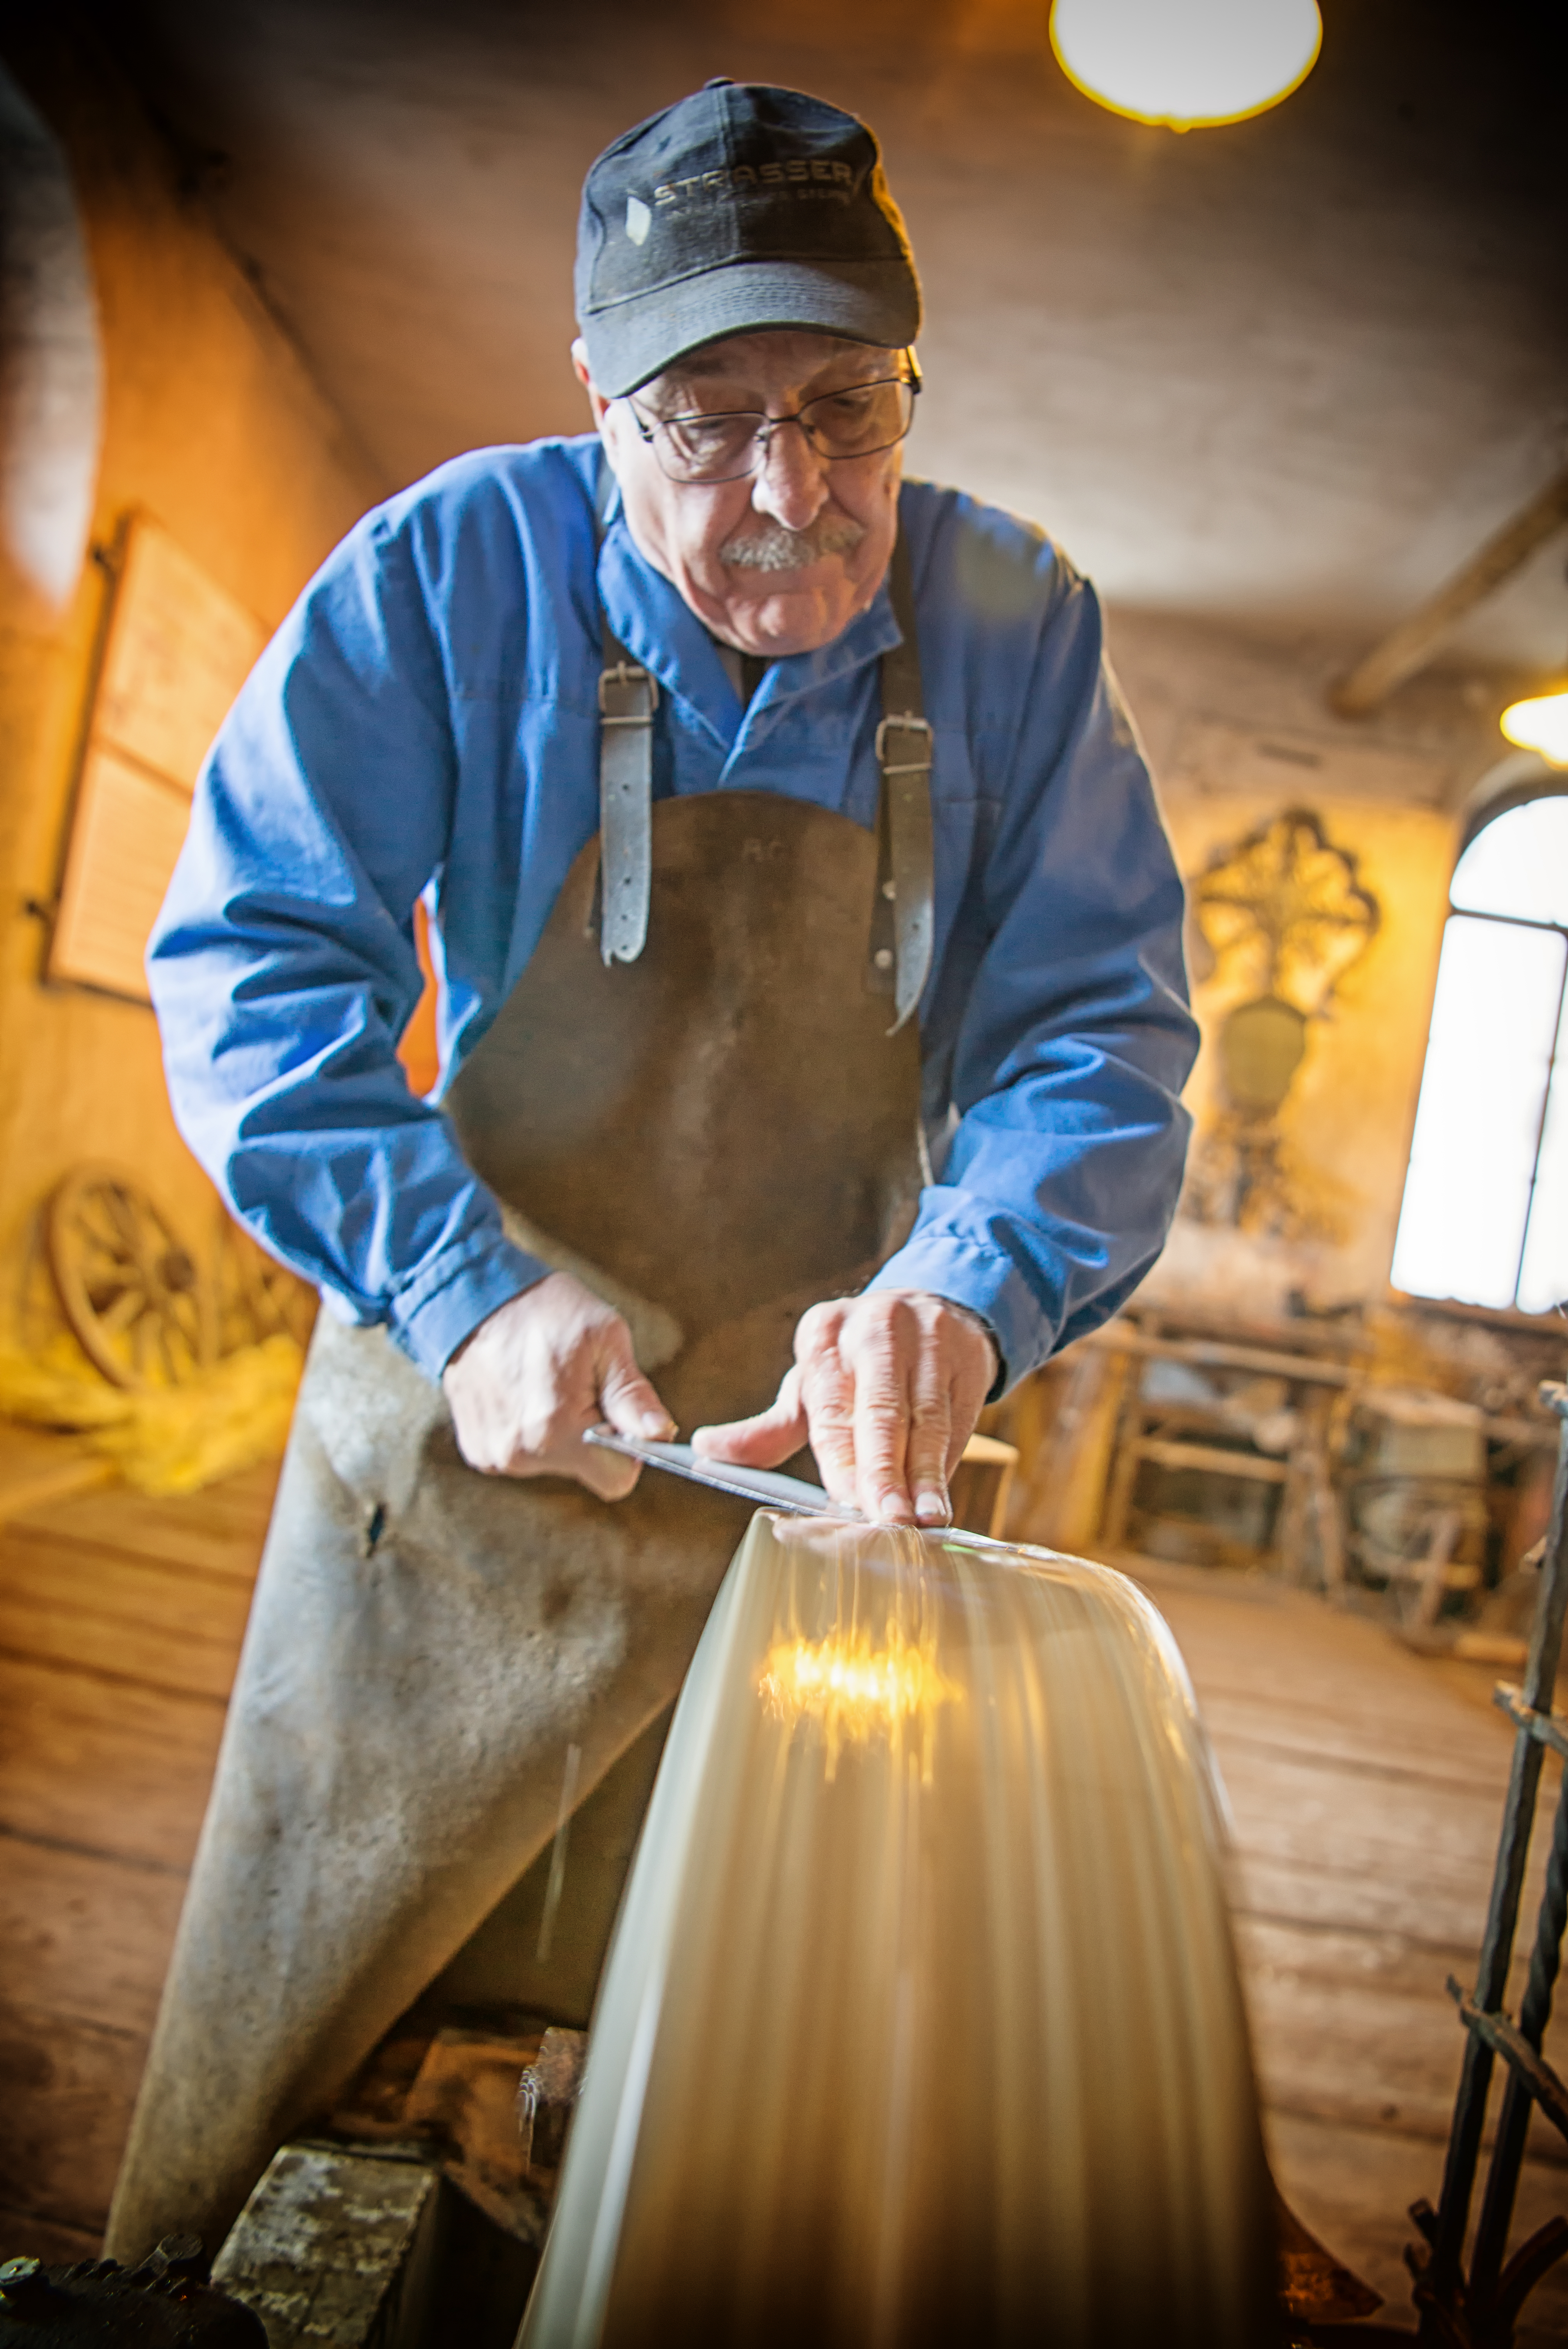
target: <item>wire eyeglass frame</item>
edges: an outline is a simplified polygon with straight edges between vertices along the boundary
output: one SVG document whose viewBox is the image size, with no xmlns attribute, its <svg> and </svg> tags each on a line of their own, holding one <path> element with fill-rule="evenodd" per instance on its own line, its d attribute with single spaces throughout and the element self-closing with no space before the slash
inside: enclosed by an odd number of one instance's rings
<svg viewBox="0 0 1568 2349">
<path fill-rule="evenodd" d="M 633 394 L 624 397 L 643 441 L 653 448 L 656 461 L 668 479 L 681 485 L 711 485 L 754 477 L 764 469 L 773 435 L 786 425 L 797 425 L 815 454 L 827 462 L 852 461 L 885 451 L 906 438 L 913 426 L 915 402 L 923 384 L 913 349 L 904 353 L 907 373 L 840 387 L 807 401 L 799 411 L 777 418 L 757 410 L 696 412 L 649 420 L 637 407 Z M 898 430 L 873 444 L 851 450 L 835 450 L 820 445 L 810 412 L 849 393 L 877 390 L 894 386 L 909 395 Z M 669 436 L 682 427 L 738 425 L 748 420 L 753 428 L 744 446 L 746 461 L 719 472 L 694 469 L 674 454 Z"/>
</svg>

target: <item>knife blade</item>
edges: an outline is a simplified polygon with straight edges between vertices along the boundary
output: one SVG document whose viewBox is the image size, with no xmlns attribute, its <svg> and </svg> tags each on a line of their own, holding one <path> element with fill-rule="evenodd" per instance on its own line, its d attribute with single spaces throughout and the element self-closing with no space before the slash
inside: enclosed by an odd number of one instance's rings
<svg viewBox="0 0 1568 2349">
<path fill-rule="evenodd" d="M 774 1472 L 749 1468 L 696 1454 L 688 1444 L 631 1439 L 607 1424 L 585 1430 L 584 1441 L 676 1475 L 766 1507 L 796 1514 L 851 1517 L 856 1514 L 835 1504 L 822 1487 Z"/>
</svg>

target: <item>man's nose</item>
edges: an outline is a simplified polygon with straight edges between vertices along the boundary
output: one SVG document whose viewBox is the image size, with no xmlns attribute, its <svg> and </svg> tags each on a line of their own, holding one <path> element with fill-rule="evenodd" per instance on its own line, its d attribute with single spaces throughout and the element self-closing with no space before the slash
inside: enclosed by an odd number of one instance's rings
<svg viewBox="0 0 1568 2349">
<path fill-rule="evenodd" d="M 775 427 L 768 439 L 765 460 L 755 480 L 751 502 L 756 510 L 769 515 L 786 528 L 803 531 L 815 520 L 829 498 L 825 461 L 815 453 L 799 425 L 792 421 Z"/>
</svg>

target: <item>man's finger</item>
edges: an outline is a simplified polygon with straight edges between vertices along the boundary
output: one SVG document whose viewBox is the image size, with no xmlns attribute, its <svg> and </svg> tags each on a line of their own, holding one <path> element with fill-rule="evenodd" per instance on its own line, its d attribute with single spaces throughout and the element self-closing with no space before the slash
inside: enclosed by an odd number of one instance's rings
<svg viewBox="0 0 1568 2349">
<path fill-rule="evenodd" d="M 949 1485 L 981 1413 L 995 1373 L 988 1359 L 980 1369 L 960 1370 L 951 1390 L 949 1433 L 944 1481 Z"/>
<path fill-rule="evenodd" d="M 786 1375 L 775 1402 L 763 1412 L 738 1421 L 697 1428 L 692 1438 L 693 1450 L 704 1455 L 733 1464 L 767 1468 L 778 1465 L 801 1448 L 808 1437 L 808 1420 L 800 1394 L 800 1372 L 794 1366 Z"/>
<path fill-rule="evenodd" d="M 911 1388 L 918 1335 L 907 1312 L 899 1310 L 885 1323 L 872 1327 L 852 1353 L 851 1366 L 854 1374 L 852 1423 L 857 1495 L 862 1513 L 875 1522 L 913 1523 L 914 1505 L 908 1476 L 908 1445 L 911 1414 Z"/>
<path fill-rule="evenodd" d="M 849 1509 L 861 1506 L 857 1488 L 854 1425 L 855 1381 L 839 1350 L 837 1321 L 807 1331 L 799 1368 L 801 1393 L 806 1411 L 811 1447 L 824 1487 L 831 1498 Z"/>
<path fill-rule="evenodd" d="M 642 1440 L 669 1441 L 676 1434 L 676 1423 L 649 1381 L 637 1368 L 624 1325 L 612 1323 L 607 1330 L 597 1366 L 597 1404 L 603 1416 L 621 1434 Z"/>
<path fill-rule="evenodd" d="M 942 1369 L 940 1357 L 929 1344 L 923 1347 L 916 1369 L 906 1456 L 908 1483 L 917 1524 L 939 1527 L 952 1522 L 948 1483 L 953 1420 L 951 1391 Z"/>
<path fill-rule="evenodd" d="M 641 1463 L 597 1445 L 583 1444 L 569 1473 L 596 1496 L 610 1501 L 624 1499 L 634 1489 L 642 1475 Z"/>
</svg>

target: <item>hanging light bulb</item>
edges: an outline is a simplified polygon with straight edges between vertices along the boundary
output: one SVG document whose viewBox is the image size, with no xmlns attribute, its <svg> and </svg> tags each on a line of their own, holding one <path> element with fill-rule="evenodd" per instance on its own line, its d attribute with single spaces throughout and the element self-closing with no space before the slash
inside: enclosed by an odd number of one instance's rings
<svg viewBox="0 0 1568 2349">
<path fill-rule="evenodd" d="M 1518 747 L 1537 751 L 1552 764 L 1568 768 L 1568 679 L 1551 692 L 1515 702 L 1504 709 L 1499 724 L 1505 738 Z"/>
<path fill-rule="evenodd" d="M 1116 113 L 1179 130 L 1237 121 L 1268 109 L 1296 88 L 1312 69 L 1321 47 L 1322 25 L 1316 0 L 1053 0 L 1050 25 L 1051 46 L 1067 77 L 1086 95 Z"/>
</svg>

